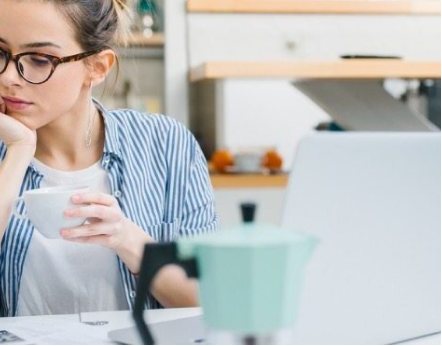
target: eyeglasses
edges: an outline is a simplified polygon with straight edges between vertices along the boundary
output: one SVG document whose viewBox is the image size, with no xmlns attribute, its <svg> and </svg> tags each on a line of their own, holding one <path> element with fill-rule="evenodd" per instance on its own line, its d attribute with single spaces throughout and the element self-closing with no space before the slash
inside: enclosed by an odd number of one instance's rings
<svg viewBox="0 0 442 346">
<path fill-rule="evenodd" d="M 46 54 L 31 52 L 27 52 L 14 55 L 0 48 L 0 74 L 4 73 L 6 70 L 10 61 L 14 61 L 18 72 L 23 79 L 32 84 L 42 84 L 50 79 L 58 65 L 71 62 L 79 61 L 94 54 L 98 53 L 98 51 L 91 51 L 64 57 L 58 57 Z"/>
</svg>

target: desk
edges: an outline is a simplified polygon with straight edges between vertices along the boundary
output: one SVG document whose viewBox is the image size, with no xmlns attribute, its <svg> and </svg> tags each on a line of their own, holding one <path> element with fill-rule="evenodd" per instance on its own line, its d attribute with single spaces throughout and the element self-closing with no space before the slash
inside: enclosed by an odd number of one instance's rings
<svg viewBox="0 0 442 346">
<path fill-rule="evenodd" d="M 130 327 L 135 325 L 130 311 L 110 311 L 108 312 L 97 312 L 66 315 L 39 316 L 8 318 L 0 318 L 0 330 L 6 330 L 25 340 L 22 344 L 93 344 L 97 345 L 116 344 L 107 338 L 108 331 Z M 167 321 L 185 317 L 200 315 L 202 312 L 200 308 L 187 308 L 185 309 L 174 309 L 150 310 L 145 312 L 145 319 L 153 323 Z M 89 325 L 86 323 L 97 323 L 94 325 Z"/>
<path fill-rule="evenodd" d="M 131 312 L 127 311 L 116 311 L 112 312 L 106 312 L 84 313 L 80 314 L 80 321 L 83 323 L 104 321 L 108 322 L 106 325 L 93 327 L 101 333 L 101 337 L 107 340 L 107 334 L 109 331 L 119 329 L 131 327 L 135 325 Z M 151 310 L 145 311 L 144 318 L 150 323 L 154 323 L 168 321 L 181 318 L 199 315 L 203 312 L 200 308 L 187 308 L 183 309 L 173 309 Z"/>
<path fill-rule="evenodd" d="M 22 327 L 45 325 L 45 332 L 48 336 L 48 342 L 45 344 L 72 344 L 73 337 L 67 337 L 61 334 L 63 328 L 69 328 L 74 332 L 83 334 L 81 335 L 76 335 L 78 344 L 80 340 L 88 341 L 92 344 L 114 344 L 107 337 L 107 333 L 111 330 L 129 327 L 134 325 L 130 311 L 119 311 L 115 312 L 107 312 L 85 313 L 70 315 L 42 316 L 30 317 L 4 318 L 0 318 L 0 330 Z M 201 308 L 189 308 L 187 309 L 170 309 L 146 311 L 145 318 L 150 322 L 159 322 L 177 319 L 178 318 L 194 316 L 201 313 Z M 404 343 L 404 345 L 441 345 L 441 333 Z M 101 322 L 105 321 L 108 324 L 91 326 L 79 322 Z M 49 336 L 49 331 L 53 333 Z M 41 336 L 40 340 L 44 339 Z"/>
</svg>

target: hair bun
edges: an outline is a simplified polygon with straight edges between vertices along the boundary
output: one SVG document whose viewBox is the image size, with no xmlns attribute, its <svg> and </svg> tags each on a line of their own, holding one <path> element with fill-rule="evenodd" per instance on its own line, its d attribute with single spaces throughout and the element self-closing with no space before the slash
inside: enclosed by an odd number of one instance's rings
<svg viewBox="0 0 442 346">
<path fill-rule="evenodd" d="M 120 9 L 124 10 L 126 7 L 126 1 L 122 0 L 113 0 L 115 6 L 116 4 Z"/>
<path fill-rule="evenodd" d="M 128 38 L 131 34 L 130 27 L 133 20 L 133 14 L 127 3 L 127 0 L 111 0 L 117 17 L 118 27 L 115 34 L 114 39 L 118 42 L 123 44 L 127 46 Z"/>
</svg>

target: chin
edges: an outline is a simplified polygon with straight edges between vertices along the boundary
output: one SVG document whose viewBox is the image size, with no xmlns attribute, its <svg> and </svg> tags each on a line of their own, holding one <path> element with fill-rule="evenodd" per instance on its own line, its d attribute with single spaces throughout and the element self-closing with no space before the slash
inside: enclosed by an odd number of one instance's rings
<svg viewBox="0 0 442 346">
<path fill-rule="evenodd" d="M 36 124 L 35 121 L 35 116 L 28 114 L 28 115 L 13 113 L 15 112 L 6 112 L 6 114 L 10 116 L 32 130 L 36 130 L 43 126 L 40 124 Z"/>
</svg>

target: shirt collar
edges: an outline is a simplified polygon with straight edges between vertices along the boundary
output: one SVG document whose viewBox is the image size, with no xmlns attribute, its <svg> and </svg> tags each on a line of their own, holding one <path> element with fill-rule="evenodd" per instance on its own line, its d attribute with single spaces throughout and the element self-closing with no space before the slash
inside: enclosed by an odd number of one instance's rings
<svg viewBox="0 0 442 346">
<path fill-rule="evenodd" d="M 112 115 L 99 101 L 94 98 L 93 101 L 96 106 L 102 115 L 104 119 L 105 129 L 105 138 L 104 153 L 107 153 L 115 155 L 121 159 L 122 157 L 121 151 L 121 147 L 118 135 L 118 125 L 116 119 Z"/>
<path fill-rule="evenodd" d="M 117 122 L 110 112 L 97 100 L 93 97 L 93 101 L 102 115 L 104 119 L 105 129 L 105 139 L 104 154 L 108 154 L 113 155 L 117 157 L 121 160 L 122 159 L 121 148 L 120 143 L 118 137 L 118 126 Z M 43 176 L 38 170 L 32 161 L 31 161 L 28 168 L 34 175 L 34 179 L 41 179 Z"/>
</svg>

